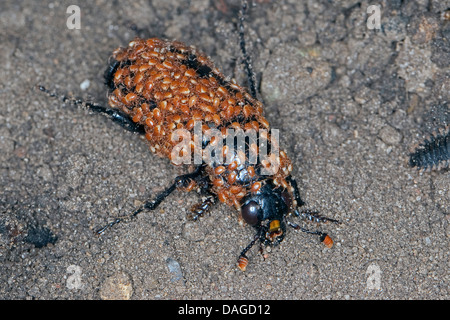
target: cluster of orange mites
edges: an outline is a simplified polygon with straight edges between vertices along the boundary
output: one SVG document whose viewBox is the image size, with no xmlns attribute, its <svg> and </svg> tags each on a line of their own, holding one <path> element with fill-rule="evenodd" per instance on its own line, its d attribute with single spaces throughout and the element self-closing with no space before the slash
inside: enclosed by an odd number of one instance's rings
<svg viewBox="0 0 450 320">
<path fill-rule="evenodd" d="M 278 162 L 279 167 L 275 175 L 264 177 L 259 176 L 254 169 L 260 165 L 248 165 L 240 166 L 239 156 L 235 156 L 233 161 L 228 165 L 223 165 L 206 168 L 213 185 L 213 189 L 221 202 L 233 205 L 238 209 L 240 208 L 240 200 L 247 195 L 248 192 L 255 193 L 259 191 L 265 182 L 265 178 L 271 178 L 275 184 L 286 189 L 290 192 L 291 188 L 285 178 L 289 175 L 292 170 L 292 166 L 284 151 L 280 151 L 279 159 L 273 159 L 273 162 Z M 271 166 L 265 162 L 269 160 L 263 160 L 260 166 Z M 273 155 L 272 153 L 269 158 Z"/>
<path fill-rule="evenodd" d="M 119 64 L 113 76 L 113 88 L 109 96 L 110 107 L 118 108 L 131 116 L 134 122 L 144 125 L 147 139 L 153 152 L 171 159 L 172 150 L 178 142 L 172 138 L 172 133 L 177 129 L 185 129 L 193 133 L 194 121 L 201 121 L 203 133 L 212 127 L 219 129 L 226 135 L 226 128 L 249 130 L 269 129 L 269 124 L 262 114 L 262 104 L 251 96 L 244 88 L 236 84 L 234 80 L 227 80 L 207 56 L 180 42 L 174 42 L 153 38 L 148 40 L 134 39 L 127 48 L 120 48 L 113 52 L 113 57 Z M 256 172 L 255 166 L 249 165 L 235 154 L 235 159 L 229 164 L 206 168 L 212 183 L 213 190 L 222 202 L 239 207 L 239 201 L 249 192 L 257 192 L 264 181 Z M 279 163 L 279 170 L 272 178 L 275 184 L 288 188 L 288 184 L 285 179 L 290 173 L 292 166 L 284 151 L 279 151 L 279 159 L 268 159 Z M 223 154 L 235 151 L 224 145 Z M 242 174 L 246 175 L 246 184 L 243 184 Z M 194 185 L 187 188 L 193 189 Z"/>
</svg>

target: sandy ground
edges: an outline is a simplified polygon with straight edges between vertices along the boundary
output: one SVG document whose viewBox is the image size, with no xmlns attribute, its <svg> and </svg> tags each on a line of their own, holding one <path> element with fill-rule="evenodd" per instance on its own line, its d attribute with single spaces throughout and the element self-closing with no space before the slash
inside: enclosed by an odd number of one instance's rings
<svg viewBox="0 0 450 320">
<path fill-rule="evenodd" d="M 185 219 L 190 206 L 200 200 L 196 193 L 175 192 L 156 212 L 144 212 L 128 223 L 118 225 L 98 238 L 93 231 L 119 215 L 126 214 L 166 186 L 187 168 L 171 166 L 168 161 L 151 154 L 145 141 L 104 118 L 38 92 L 35 85 L 45 85 L 50 90 L 106 104 L 106 89 L 101 78 L 111 51 L 138 35 L 182 40 L 207 53 L 224 73 L 245 84 L 236 28 L 239 1 L 91 1 L 78 4 L 81 11 L 81 30 L 67 28 L 68 8 L 74 1 L 2 1 L 0 5 L 0 58 L 2 62 L 0 88 L 0 299 L 353 299 L 449 299 L 449 226 L 450 172 L 446 170 L 420 173 L 406 165 L 411 148 L 440 128 L 449 125 L 450 68 L 449 0 L 381 1 L 373 3 L 366 1 L 253 1 L 246 26 L 247 41 L 257 75 L 259 94 L 272 127 L 280 129 L 281 143 L 295 165 L 294 173 L 308 207 L 343 222 L 339 225 L 303 223 L 309 228 L 326 231 L 335 239 L 335 246 L 328 250 L 316 238 L 290 229 L 283 244 L 271 249 L 265 262 L 255 247 L 249 255 L 251 259 L 245 274 L 235 267 L 237 256 L 253 237 L 253 229 L 238 224 L 235 210 L 218 203 L 208 216 L 195 223 Z M 366 13 L 370 4 L 379 4 L 381 29 L 369 29 L 367 22 L 377 17 Z"/>
</svg>

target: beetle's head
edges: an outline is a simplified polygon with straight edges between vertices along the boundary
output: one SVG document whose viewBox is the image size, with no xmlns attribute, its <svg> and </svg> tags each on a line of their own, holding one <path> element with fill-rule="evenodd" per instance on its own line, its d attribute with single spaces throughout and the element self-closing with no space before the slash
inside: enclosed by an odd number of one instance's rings
<svg viewBox="0 0 450 320">
<path fill-rule="evenodd" d="M 245 272 L 248 262 L 247 253 L 253 245 L 259 241 L 266 245 L 276 245 L 283 241 L 285 234 L 287 225 L 301 231 L 319 236 L 321 242 L 325 244 L 328 248 L 332 247 L 333 241 L 326 233 L 319 231 L 311 231 L 287 220 L 286 216 L 292 212 L 297 216 L 303 214 L 307 219 L 319 222 L 330 222 L 339 223 L 339 221 L 321 216 L 307 210 L 299 212 L 297 207 L 304 204 L 299 197 L 296 182 L 292 179 L 286 179 L 289 185 L 285 188 L 274 184 L 273 180 L 266 180 L 264 184 L 256 193 L 252 193 L 243 198 L 241 202 L 241 217 L 248 223 L 257 229 L 257 233 L 252 241 L 242 251 L 238 260 L 238 268 Z"/>
<path fill-rule="evenodd" d="M 269 179 L 261 188 L 257 193 L 248 195 L 241 202 L 241 213 L 242 217 L 246 222 L 259 230 L 261 243 L 262 242 L 267 245 L 275 245 L 281 242 L 284 238 L 286 230 L 285 216 L 290 212 L 293 201 L 292 196 L 288 191 L 283 188 L 275 186 Z"/>
</svg>

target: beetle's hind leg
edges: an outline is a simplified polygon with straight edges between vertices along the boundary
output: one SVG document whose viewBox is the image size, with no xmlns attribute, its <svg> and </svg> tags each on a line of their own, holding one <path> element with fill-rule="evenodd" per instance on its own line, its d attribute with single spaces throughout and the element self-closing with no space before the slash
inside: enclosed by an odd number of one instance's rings
<svg viewBox="0 0 450 320">
<path fill-rule="evenodd" d="M 123 221 L 134 217 L 140 213 L 145 210 L 154 210 L 174 191 L 178 188 L 184 188 L 188 187 L 192 180 L 198 178 L 203 172 L 204 167 L 201 165 L 196 168 L 196 170 L 190 173 L 176 177 L 173 182 L 170 186 L 160 193 L 152 200 L 145 203 L 129 215 L 118 217 L 113 221 L 101 228 L 96 231 L 96 234 L 100 235 L 104 233 L 107 229 Z"/>
<path fill-rule="evenodd" d="M 114 75 L 120 65 L 120 62 L 112 58 L 110 58 L 108 62 L 108 66 L 104 73 L 104 75 L 105 85 L 112 91 L 114 88 Z"/>
<path fill-rule="evenodd" d="M 119 110 L 114 109 L 94 104 L 87 104 L 86 102 L 88 108 L 94 112 L 106 115 L 110 119 L 114 122 L 118 124 L 123 128 L 128 131 L 142 135 L 146 133 L 143 125 L 133 122 L 131 118 L 126 114 Z"/>
</svg>

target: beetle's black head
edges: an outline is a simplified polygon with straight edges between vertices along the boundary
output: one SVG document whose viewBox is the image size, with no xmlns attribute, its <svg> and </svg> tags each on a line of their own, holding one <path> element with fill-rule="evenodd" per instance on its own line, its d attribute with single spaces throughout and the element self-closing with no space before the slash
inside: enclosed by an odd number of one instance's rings
<svg viewBox="0 0 450 320">
<path fill-rule="evenodd" d="M 275 186 L 271 180 L 268 180 L 256 194 L 251 194 L 243 199 L 241 202 L 241 214 L 243 219 L 249 224 L 260 230 L 260 240 L 267 245 L 275 245 L 279 243 L 283 240 L 286 230 L 285 217 L 291 209 L 291 206 L 293 202 L 291 194 L 286 190 L 280 187 Z"/>
</svg>

